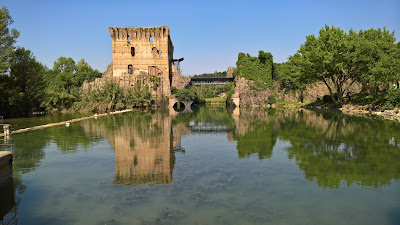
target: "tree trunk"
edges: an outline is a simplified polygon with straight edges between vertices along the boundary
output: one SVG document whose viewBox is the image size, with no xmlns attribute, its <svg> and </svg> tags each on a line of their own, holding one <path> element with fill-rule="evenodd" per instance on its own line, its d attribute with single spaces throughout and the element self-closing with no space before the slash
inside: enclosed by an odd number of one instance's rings
<svg viewBox="0 0 400 225">
<path fill-rule="evenodd" d="M 323 77 L 322 80 L 327 87 L 330 93 L 332 100 L 334 103 L 335 105 L 337 103 L 336 99 L 335 99 L 331 88 L 327 83 L 327 82 Z"/>
</svg>

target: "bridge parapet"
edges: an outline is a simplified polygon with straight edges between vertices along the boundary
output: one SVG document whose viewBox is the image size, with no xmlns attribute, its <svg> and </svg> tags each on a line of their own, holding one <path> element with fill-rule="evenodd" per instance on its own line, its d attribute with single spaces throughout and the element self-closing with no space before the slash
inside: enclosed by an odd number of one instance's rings
<svg viewBox="0 0 400 225">
<path fill-rule="evenodd" d="M 216 77 L 192 77 L 190 83 L 192 85 L 223 85 L 231 83 L 234 81 L 234 78 Z"/>
</svg>

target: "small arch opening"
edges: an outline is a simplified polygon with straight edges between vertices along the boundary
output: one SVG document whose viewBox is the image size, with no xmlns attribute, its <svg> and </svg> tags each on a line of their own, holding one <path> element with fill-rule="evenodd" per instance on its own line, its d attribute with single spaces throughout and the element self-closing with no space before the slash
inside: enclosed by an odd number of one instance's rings
<svg viewBox="0 0 400 225">
<path fill-rule="evenodd" d="M 128 39 L 128 44 L 130 44 L 130 37 L 129 34 L 127 38 L 128 38 L 127 41 Z"/>
<path fill-rule="evenodd" d="M 161 53 L 163 53 L 159 50 L 158 52 L 159 56 L 160 57 L 161 57 Z"/>
<path fill-rule="evenodd" d="M 128 72 L 129 74 L 133 74 L 133 67 L 130 63 L 130 65 L 128 65 Z"/>
<path fill-rule="evenodd" d="M 184 111 L 185 107 L 185 105 L 181 102 L 176 102 L 173 106 L 173 107 L 176 112 L 180 112 Z"/>
<path fill-rule="evenodd" d="M 149 39 L 151 45 L 152 43 L 153 45 L 153 37 L 151 35 Z"/>
</svg>

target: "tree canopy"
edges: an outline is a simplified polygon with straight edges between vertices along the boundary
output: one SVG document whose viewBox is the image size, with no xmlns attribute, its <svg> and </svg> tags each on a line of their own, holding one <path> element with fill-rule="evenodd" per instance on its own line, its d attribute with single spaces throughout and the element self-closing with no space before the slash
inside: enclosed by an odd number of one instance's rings
<svg viewBox="0 0 400 225">
<path fill-rule="evenodd" d="M 9 27 L 13 22 L 13 21 L 10 14 L 7 8 L 3 6 L 0 10 L 0 75 L 1 75 L 5 74 L 8 70 L 10 66 L 10 62 L 13 52 L 15 48 L 14 43 L 15 45 L 16 40 L 19 36 L 19 32 L 15 29 L 10 29 Z"/>
<path fill-rule="evenodd" d="M 306 42 L 302 45 L 295 55 L 289 57 L 289 61 L 300 67 L 302 76 L 310 80 L 321 80 L 327 87 L 332 96 L 337 93 L 339 103 L 344 103 L 343 97 L 354 82 L 359 81 L 368 82 L 373 85 L 388 85 L 389 82 L 394 82 L 399 80 L 400 49 L 395 42 L 394 32 L 391 33 L 385 29 L 373 29 L 356 32 L 351 30 L 347 33 L 340 28 L 326 26 L 319 31 L 318 38 L 314 35 L 310 35 L 306 37 Z M 335 98 L 331 98 L 335 101 Z"/>
</svg>

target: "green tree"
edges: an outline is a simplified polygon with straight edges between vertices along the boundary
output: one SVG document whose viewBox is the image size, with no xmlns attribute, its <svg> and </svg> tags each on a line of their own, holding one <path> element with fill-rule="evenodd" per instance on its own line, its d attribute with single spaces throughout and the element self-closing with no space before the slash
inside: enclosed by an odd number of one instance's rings
<svg viewBox="0 0 400 225">
<path fill-rule="evenodd" d="M 10 61 L 14 50 L 15 49 L 14 44 L 15 44 L 16 40 L 19 36 L 19 32 L 15 29 L 10 29 L 9 27 L 13 22 L 12 18 L 11 17 L 7 8 L 3 6 L 0 10 L 0 75 L 1 75 L 5 74 L 8 70 L 10 65 Z"/>
<path fill-rule="evenodd" d="M 181 89 L 183 90 L 178 90 L 176 94 L 175 93 L 176 98 L 180 101 L 194 101 L 196 97 L 196 93 L 193 90 L 189 89 Z"/>
<path fill-rule="evenodd" d="M 10 76 L 14 83 L 14 88 L 18 97 L 14 98 L 11 98 L 11 105 L 15 99 L 15 103 L 14 106 L 19 108 L 19 110 L 15 110 L 14 115 L 26 116 L 30 113 L 35 109 L 39 107 L 44 96 L 44 88 L 45 84 L 44 79 L 44 69 L 42 65 L 36 59 L 30 51 L 23 48 L 17 48 L 13 55 L 11 63 L 11 67 Z"/>
<path fill-rule="evenodd" d="M 97 70 L 93 70 L 91 66 L 82 58 L 76 65 L 72 58 L 60 57 L 54 63 L 53 70 L 48 71 L 46 74 L 46 79 L 48 82 L 48 86 L 45 91 L 46 93 L 46 98 L 43 104 L 46 108 L 51 109 L 63 110 L 71 108 L 75 102 L 80 101 L 81 97 L 79 91 L 80 88 L 85 81 L 93 81 L 96 77 L 101 77 L 101 73 Z"/>
<path fill-rule="evenodd" d="M 395 41 L 394 32 L 391 33 L 384 28 L 382 29 L 372 29 L 359 32 L 357 42 L 355 42 L 356 52 L 351 60 L 362 69 L 361 78 L 369 82 L 369 84 L 376 87 L 380 86 L 386 89 L 392 84 L 400 80 L 400 50 L 398 42 L 396 46 Z"/>
<path fill-rule="evenodd" d="M 76 72 L 74 78 L 75 76 L 75 83 L 79 86 L 81 86 L 82 85 L 84 81 L 86 81 L 90 82 L 97 78 L 101 77 L 101 73 L 97 70 L 93 70 L 93 68 L 82 58 L 76 65 Z"/>
<path fill-rule="evenodd" d="M 306 36 L 306 42 L 302 45 L 295 55 L 290 57 L 290 60 L 301 68 L 302 75 L 309 80 L 321 80 L 326 86 L 336 104 L 336 99 L 332 96 L 337 93 L 339 103 L 344 103 L 343 97 L 353 83 L 362 79 L 369 80 L 376 84 L 380 84 L 395 80 L 396 75 L 399 70 L 399 50 L 394 43 L 395 39 L 394 34 L 381 29 L 356 32 L 351 29 L 347 34 L 339 28 L 332 27 L 326 26 L 319 31 L 318 38 L 313 35 Z"/>
<path fill-rule="evenodd" d="M 63 57 L 59 57 L 54 63 L 53 70 L 54 71 L 58 73 L 66 72 L 67 73 L 71 73 L 71 74 L 76 72 L 77 68 L 76 64 L 75 66 L 75 62 L 72 58 L 68 57 L 70 58 Z"/>
</svg>

